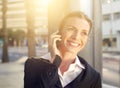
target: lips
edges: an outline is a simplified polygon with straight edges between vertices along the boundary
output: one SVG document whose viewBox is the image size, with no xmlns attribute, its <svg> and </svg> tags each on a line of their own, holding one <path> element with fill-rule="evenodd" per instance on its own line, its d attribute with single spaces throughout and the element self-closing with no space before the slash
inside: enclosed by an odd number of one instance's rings
<svg viewBox="0 0 120 88">
<path fill-rule="evenodd" d="M 68 44 L 74 47 L 79 47 L 81 45 L 79 43 L 71 41 L 68 41 Z"/>
</svg>

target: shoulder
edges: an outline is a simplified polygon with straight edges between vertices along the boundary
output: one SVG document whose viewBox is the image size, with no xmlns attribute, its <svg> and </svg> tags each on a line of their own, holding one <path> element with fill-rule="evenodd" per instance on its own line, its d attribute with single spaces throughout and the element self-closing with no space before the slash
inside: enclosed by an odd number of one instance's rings
<svg viewBox="0 0 120 88">
<path fill-rule="evenodd" d="M 84 72 L 85 79 L 92 81 L 91 80 L 96 80 L 101 78 L 100 73 L 95 70 L 90 64 L 89 66 L 89 63 L 81 57 L 79 55 L 79 59 L 84 66 L 85 66 L 85 71 L 84 69 L 85 73 Z M 93 79 L 93 78 L 94 78 L 95 79 Z"/>
<path fill-rule="evenodd" d="M 49 62 L 50 61 L 42 58 L 38 58 L 32 57 L 30 58 L 28 58 L 25 63 L 24 67 L 24 71 L 28 73 L 33 73 L 31 74 L 36 73 L 41 73 L 46 72 L 49 68 L 49 70 L 52 69 L 57 69 L 57 67 L 51 63 Z"/>
<path fill-rule="evenodd" d="M 84 74 L 82 78 L 83 78 L 83 84 L 88 84 L 88 86 L 91 86 L 93 88 L 102 88 L 101 85 L 102 87 L 101 81 L 101 77 L 99 72 L 98 72 L 86 62 L 83 58 L 79 57 L 79 61 L 80 60 L 83 65 L 84 63 L 85 69 L 84 70 Z"/>
<path fill-rule="evenodd" d="M 52 63 L 48 62 L 50 61 L 42 58 L 30 57 L 26 60 L 25 65 L 37 66 L 41 65 L 39 66 L 43 65 L 47 65 Z"/>
<path fill-rule="evenodd" d="M 32 71 L 36 72 L 37 70 L 37 74 L 39 71 L 40 73 L 47 72 L 49 70 L 54 71 L 52 70 L 56 71 L 59 66 L 61 62 L 61 59 L 57 54 L 53 63 L 52 63 L 48 60 L 42 58 L 38 58 L 32 57 L 27 59 L 25 63 L 25 68 L 24 66 L 25 70 L 24 68 L 25 73 L 27 71 L 34 72 Z"/>
<path fill-rule="evenodd" d="M 94 73 L 100 73 L 96 71 L 86 60 L 79 56 L 78 56 L 80 61 L 85 67 L 86 70 L 90 71 L 91 74 L 91 72 Z"/>
<path fill-rule="evenodd" d="M 36 88 L 40 87 L 38 88 L 43 88 L 43 86 L 45 87 L 47 83 L 47 86 L 52 85 L 56 82 L 57 79 L 58 81 L 58 77 L 57 70 L 59 69 L 57 69 L 59 65 L 61 62 L 60 58 L 57 56 L 56 57 L 53 63 L 52 63 L 48 60 L 41 58 L 28 58 L 25 63 L 24 74 L 24 80 L 25 88 Z"/>
</svg>

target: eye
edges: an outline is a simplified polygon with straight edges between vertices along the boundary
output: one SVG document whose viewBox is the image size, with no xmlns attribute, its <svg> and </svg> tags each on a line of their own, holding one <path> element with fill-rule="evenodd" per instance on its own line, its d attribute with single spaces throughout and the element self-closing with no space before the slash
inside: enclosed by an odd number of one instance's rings
<svg viewBox="0 0 120 88">
<path fill-rule="evenodd" d="M 82 34 L 80 35 L 87 36 L 88 36 L 88 33 L 84 31 L 80 33 Z"/>
<path fill-rule="evenodd" d="M 75 30 L 74 28 L 70 27 L 66 27 L 65 30 L 69 32 L 71 31 L 71 32 Z"/>
<path fill-rule="evenodd" d="M 65 29 L 67 29 L 67 31 L 74 31 L 74 28 L 70 27 Z"/>
</svg>

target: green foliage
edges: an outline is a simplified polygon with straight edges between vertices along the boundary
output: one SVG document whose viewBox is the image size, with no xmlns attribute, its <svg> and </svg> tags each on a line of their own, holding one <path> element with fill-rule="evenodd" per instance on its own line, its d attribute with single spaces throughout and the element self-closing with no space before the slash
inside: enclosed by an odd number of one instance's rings
<svg viewBox="0 0 120 88">
<path fill-rule="evenodd" d="M 1 31 L 0 33 L 0 38 L 2 38 Z"/>
<path fill-rule="evenodd" d="M 0 29 L 0 38 L 2 38 L 2 31 Z"/>
<path fill-rule="evenodd" d="M 26 36 L 26 35 L 25 31 L 24 31 L 20 29 L 18 29 L 15 31 L 11 29 L 8 29 L 8 38 L 10 38 L 16 40 L 23 40 Z M 0 38 L 2 38 L 3 34 L 3 33 L 0 29 Z"/>
<path fill-rule="evenodd" d="M 8 29 L 8 38 L 12 38 L 10 39 L 15 40 L 17 41 L 22 40 L 26 37 L 26 33 L 22 30 L 18 29 L 19 30 L 14 31 L 10 29 L 9 31 Z"/>
<path fill-rule="evenodd" d="M 20 46 L 25 38 L 26 36 L 26 35 L 25 31 L 24 31 L 20 29 L 15 30 L 9 29 L 8 30 L 8 37 L 9 45 L 14 46 L 15 45 Z M 16 41 L 16 45 L 15 43 Z"/>
<path fill-rule="evenodd" d="M 14 39 L 15 38 L 15 34 L 13 30 L 9 29 L 8 32 L 8 38 Z"/>
<path fill-rule="evenodd" d="M 15 33 L 15 39 L 18 40 L 23 40 L 24 39 L 26 35 L 24 31 L 22 30 L 16 30 Z"/>
</svg>

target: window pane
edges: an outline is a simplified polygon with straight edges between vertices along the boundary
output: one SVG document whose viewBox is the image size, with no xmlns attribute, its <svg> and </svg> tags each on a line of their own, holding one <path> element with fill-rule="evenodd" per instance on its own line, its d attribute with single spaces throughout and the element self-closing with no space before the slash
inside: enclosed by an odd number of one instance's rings
<svg viewBox="0 0 120 88">
<path fill-rule="evenodd" d="M 110 3 L 106 3 L 106 4 L 104 3 L 103 9 L 103 13 L 107 15 L 103 15 L 102 31 L 103 31 L 102 47 L 103 55 L 103 83 L 112 86 L 110 87 L 105 87 L 108 88 L 120 88 L 120 25 L 119 27 L 120 23 L 120 13 L 119 6 L 120 0 L 109 0 L 112 2 Z M 108 0 L 104 0 L 104 2 L 107 1 Z M 111 9 L 112 7 L 112 11 Z"/>
<path fill-rule="evenodd" d="M 108 15 L 103 15 L 103 21 L 109 21 L 110 19 L 110 14 L 106 14 Z"/>
<path fill-rule="evenodd" d="M 120 12 L 116 12 L 118 13 L 114 13 L 114 20 L 120 19 Z"/>
</svg>

